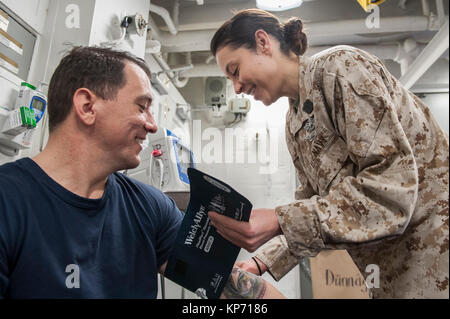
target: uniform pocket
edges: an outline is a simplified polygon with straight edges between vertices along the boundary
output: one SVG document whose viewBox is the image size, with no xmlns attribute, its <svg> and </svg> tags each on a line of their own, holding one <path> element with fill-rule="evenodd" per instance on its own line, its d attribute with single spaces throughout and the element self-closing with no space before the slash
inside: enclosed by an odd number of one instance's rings
<svg viewBox="0 0 450 319">
<path fill-rule="evenodd" d="M 332 139 L 327 142 L 326 148 L 323 149 L 316 161 L 317 181 L 319 195 L 323 196 L 327 194 L 332 183 L 342 168 L 345 164 L 349 154 L 348 153 L 347 146 L 345 142 L 340 136 L 334 135 Z"/>
<path fill-rule="evenodd" d="M 297 152 L 302 154 L 302 158 L 305 164 L 308 163 L 312 163 L 312 159 L 311 155 L 312 147 L 313 139 L 314 141 L 316 135 L 314 115 L 303 118 L 300 125 L 297 125 L 295 133 L 295 140 L 298 146 Z"/>
<path fill-rule="evenodd" d="M 336 137 L 334 133 L 323 127 L 319 129 L 315 136 L 311 146 L 311 151 L 313 160 L 312 165 L 316 169 L 319 162 L 318 160 L 320 157 L 321 153 L 327 149 L 332 142 L 333 144 L 335 137 Z"/>
</svg>

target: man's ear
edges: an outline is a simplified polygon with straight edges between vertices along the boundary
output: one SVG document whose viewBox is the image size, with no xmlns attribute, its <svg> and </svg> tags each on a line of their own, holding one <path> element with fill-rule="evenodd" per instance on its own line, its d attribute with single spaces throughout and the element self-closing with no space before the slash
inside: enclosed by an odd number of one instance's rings
<svg viewBox="0 0 450 319">
<path fill-rule="evenodd" d="M 272 53 L 272 45 L 271 40 L 269 36 L 264 30 L 260 29 L 258 29 L 255 33 L 256 48 L 257 54 L 271 55 Z"/>
<path fill-rule="evenodd" d="M 97 110 L 94 103 L 98 102 L 98 98 L 93 92 L 86 88 L 80 88 L 75 91 L 73 98 L 73 105 L 76 116 L 81 121 L 86 125 L 91 125 L 95 123 L 95 119 L 97 114 Z"/>
</svg>

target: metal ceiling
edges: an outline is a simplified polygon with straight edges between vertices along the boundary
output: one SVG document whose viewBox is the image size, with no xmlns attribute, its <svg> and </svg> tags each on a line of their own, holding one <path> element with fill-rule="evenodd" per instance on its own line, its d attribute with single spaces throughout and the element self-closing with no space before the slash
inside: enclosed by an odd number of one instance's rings
<svg viewBox="0 0 450 319">
<path fill-rule="evenodd" d="M 274 12 L 283 22 L 294 15 L 300 17 L 304 22 L 309 44 L 307 54 L 311 55 L 321 50 L 334 45 L 345 44 L 362 48 L 385 60 L 392 60 L 398 64 L 400 72 L 397 76 L 405 75 L 407 71 L 413 74 L 413 78 L 425 72 L 423 65 L 431 65 L 439 58 L 448 59 L 448 1 L 438 0 L 387 0 L 379 6 L 379 25 L 371 25 L 372 19 L 377 14 L 376 10 L 365 12 L 356 0 L 305 0 L 301 7 L 281 12 Z M 194 77 L 221 76 L 220 72 L 209 52 L 209 43 L 216 29 L 225 21 L 232 16 L 235 11 L 256 6 L 256 1 L 230 0 L 152 0 L 148 34 L 147 53 L 153 55 L 164 69 L 177 69 L 170 74 L 177 86 L 182 87 L 188 82 L 182 79 Z M 446 22 L 447 27 L 440 36 L 441 45 L 437 46 L 436 39 L 433 47 L 427 47 Z M 429 52 L 421 55 L 421 65 L 413 64 L 422 52 Z"/>
</svg>

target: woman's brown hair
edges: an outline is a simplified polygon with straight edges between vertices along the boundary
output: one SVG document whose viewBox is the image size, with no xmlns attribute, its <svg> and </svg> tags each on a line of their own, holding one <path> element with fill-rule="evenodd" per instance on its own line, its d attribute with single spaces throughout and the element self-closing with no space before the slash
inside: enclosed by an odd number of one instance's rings
<svg viewBox="0 0 450 319">
<path fill-rule="evenodd" d="M 249 49 L 256 49 L 255 32 L 261 29 L 278 40 L 280 44 L 280 48 L 283 53 L 288 56 L 290 50 L 298 56 L 303 55 L 307 48 L 307 38 L 303 30 L 303 22 L 298 18 L 294 17 L 288 20 L 285 24 L 281 23 L 279 19 L 271 13 L 257 9 L 247 9 L 238 12 L 230 19 L 225 22 L 216 32 L 212 39 L 210 48 L 213 55 L 215 56 L 218 50 L 223 47 L 230 45 L 234 48 L 245 47 Z"/>
</svg>

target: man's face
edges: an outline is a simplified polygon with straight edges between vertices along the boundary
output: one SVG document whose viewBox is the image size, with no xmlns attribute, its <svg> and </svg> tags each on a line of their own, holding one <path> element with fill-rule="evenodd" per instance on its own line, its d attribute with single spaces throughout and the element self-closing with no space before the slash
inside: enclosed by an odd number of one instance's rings
<svg viewBox="0 0 450 319">
<path fill-rule="evenodd" d="M 139 154 L 143 148 L 142 143 L 146 139 L 147 133 L 154 133 L 158 130 L 155 121 L 150 111 L 152 100 L 150 81 L 145 72 L 138 66 L 133 63 L 126 63 L 124 70 L 126 82 L 125 86 L 119 90 L 115 100 L 100 100 L 99 115 L 96 124 L 96 133 L 98 132 L 101 140 L 99 144 L 102 149 L 103 153 L 107 155 L 105 164 L 112 167 L 115 170 L 134 168 L 140 164 L 140 159 Z"/>
</svg>

